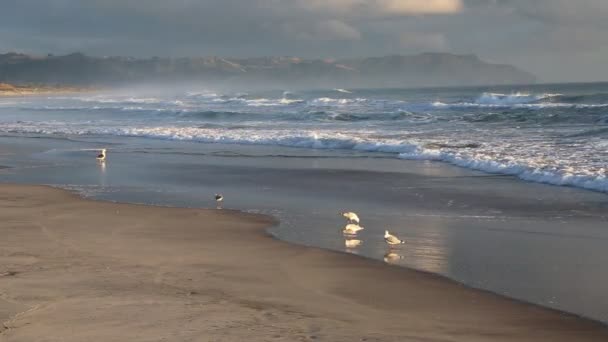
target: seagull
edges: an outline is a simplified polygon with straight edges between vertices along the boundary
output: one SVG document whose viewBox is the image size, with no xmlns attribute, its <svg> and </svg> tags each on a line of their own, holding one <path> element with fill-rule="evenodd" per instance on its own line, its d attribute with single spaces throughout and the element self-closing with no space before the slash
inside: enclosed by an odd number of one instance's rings
<svg viewBox="0 0 608 342">
<path fill-rule="evenodd" d="M 390 234 L 388 230 L 385 230 L 384 238 L 387 244 L 392 246 L 393 245 L 398 245 L 406 243 L 404 242 L 406 241 L 402 240 L 395 236 L 391 234 Z"/>
<path fill-rule="evenodd" d="M 222 203 L 224 199 L 222 194 L 215 194 L 214 198 L 215 198 L 217 205 L 217 209 L 222 209 Z"/>
<path fill-rule="evenodd" d="M 344 234 L 351 235 L 356 235 L 359 231 L 364 229 L 364 227 L 362 227 L 357 224 L 348 224 L 344 227 L 343 232 Z"/>
<path fill-rule="evenodd" d="M 106 157 L 106 149 L 102 149 L 100 154 L 95 158 L 100 161 L 105 161 Z"/>
<path fill-rule="evenodd" d="M 359 224 L 360 222 L 359 218 L 357 214 L 353 212 L 346 212 L 342 213 L 343 218 L 344 216 L 348 221 L 350 223 L 354 223 Z"/>
</svg>

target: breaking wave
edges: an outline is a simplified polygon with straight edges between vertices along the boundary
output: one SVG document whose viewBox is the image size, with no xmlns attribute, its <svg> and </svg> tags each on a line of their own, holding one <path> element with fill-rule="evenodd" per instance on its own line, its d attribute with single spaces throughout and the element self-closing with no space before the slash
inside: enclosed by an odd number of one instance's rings
<svg viewBox="0 0 608 342">
<path fill-rule="evenodd" d="M 569 96 L 560 94 L 544 93 L 540 94 L 518 93 L 509 94 L 493 93 L 484 93 L 472 101 L 467 101 L 448 103 L 437 101 L 431 104 L 435 107 L 440 108 L 453 108 L 457 109 L 478 108 L 502 108 L 525 109 L 534 109 L 538 110 L 550 108 L 571 108 L 575 109 L 594 108 L 601 108 L 608 107 L 608 94 L 583 95 Z"/>
<path fill-rule="evenodd" d="M 462 167 L 482 171 L 489 173 L 510 175 L 515 176 L 523 180 L 562 186 L 570 186 L 582 188 L 595 191 L 608 192 L 608 179 L 606 170 L 600 170 L 596 172 L 583 171 L 575 172 L 569 169 L 559 169 L 555 167 L 530 165 L 523 161 L 504 161 L 488 159 L 486 156 L 478 157 L 467 155 L 462 155 L 457 152 L 426 149 L 420 148 L 410 152 L 400 153 L 398 158 L 414 160 L 432 160 L 446 162 Z"/>
<path fill-rule="evenodd" d="M 459 166 L 491 173 L 513 175 L 524 180 L 559 185 L 573 186 L 608 193 L 608 180 L 605 170 L 590 172 L 581 171 L 575 172 L 570 169 L 562 169 L 545 165 L 535 165 L 522 160 L 503 161 L 489 158 L 486 154 L 478 156 L 473 153 L 462 153 L 463 150 L 473 151 L 482 146 L 478 143 L 438 143 L 424 144 L 414 141 L 404 141 L 356 136 L 342 132 L 329 131 L 319 132 L 301 132 L 290 130 L 256 130 L 235 128 L 228 130 L 219 128 L 199 127 L 108 127 L 102 128 L 71 126 L 49 122 L 45 124 L 21 122 L 12 126 L 5 125 L 0 130 L 7 133 L 65 134 L 70 135 L 109 135 L 212 143 L 258 145 L 269 145 L 300 148 L 353 150 L 358 151 L 391 153 L 402 159 L 425 160 L 447 162 Z"/>
<path fill-rule="evenodd" d="M 490 93 L 484 93 L 476 99 L 475 103 L 479 104 L 492 105 L 508 105 L 523 104 L 535 102 L 552 98 L 553 97 L 559 96 L 562 94 L 535 94 L 523 93 L 518 92 L 512 94 Z"/>
</svg>

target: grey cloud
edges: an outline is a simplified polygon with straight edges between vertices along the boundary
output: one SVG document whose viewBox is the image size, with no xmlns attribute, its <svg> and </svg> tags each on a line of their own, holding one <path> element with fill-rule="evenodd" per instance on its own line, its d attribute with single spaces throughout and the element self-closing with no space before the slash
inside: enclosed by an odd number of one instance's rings
<svg viewBox="0 0 608 342">
<path fill-rule="evenodd" d="M 545 81 L 608 79 L 603 63 L 608 57 L 608 27 L 604 19 L 608 14 L 608 1 L 601 0 L 289 0 L 1 0 L 2 4 L 0 14 L 0 49 L 6 51 L 17 50 L 35 53 L 67 53 L 75 51 L 98 55 L 172 56 L 199 55 L 255 56 L 266 55 L 299 55 L 305 57 L 328 57 L 373 56 L 389 54 L 407 54 L 430 51 L 478 54 L 482 58 L 495 62 L 512 63 L 536 73 Z"/>
</svg>

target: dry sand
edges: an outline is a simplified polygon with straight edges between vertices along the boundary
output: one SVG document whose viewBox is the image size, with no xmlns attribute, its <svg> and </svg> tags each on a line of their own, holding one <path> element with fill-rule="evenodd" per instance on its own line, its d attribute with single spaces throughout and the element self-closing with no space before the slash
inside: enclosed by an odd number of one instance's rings
<svg viewBox="0 0 608 342">
<path fill-rule="evenodd" d="M 73 341 L 302 341 L 608 341 L 608 329 L 603 325 L 468 288 L 436 276 L 391 266 L 349 255 L 287 244 L 269 237 L 263 229 L 272 223 L 271 218 L 222 210 L 163 208 L 89 201 L 64 191 L 38 186 L 1 185 L 0 190 L 0 323 L 0 342 Z"/>
</svg>

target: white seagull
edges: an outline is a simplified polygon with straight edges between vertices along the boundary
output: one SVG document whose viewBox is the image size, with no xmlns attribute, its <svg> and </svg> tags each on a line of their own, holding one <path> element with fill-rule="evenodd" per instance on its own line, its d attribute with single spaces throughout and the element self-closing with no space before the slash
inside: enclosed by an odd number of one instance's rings
<svg viewBox="0 0 608 342">
<path fill-rule="evenodd" d="M 351 235 L 356 235 L 359 231 L 364 229 L 364 227 L 362 227 L 357 224 L 348 224 L 344 227 L 343 232 L 344 234 Z"/>
<path fill-rule="evenodd" d="M 105 161 L 106 157 L 106 149 L 102 149 L 100 153 L 96 158 L 97 160 L 101 161 Z"/>
<path fill-rule="evenodd" d="M 384 238 L 387 244 L 392 246 L 393 245 L 398 245 L 406 243 L 404 242 L 406 241 L 402 240 L 395 236 L 391 234 L 390 234 L 388 230 L 385 230 Z"/>
<path fill-rule="evenodd" d="M 357 214 L 353 212 L 346 212 L 342 213 L 343 218 L 344 216 L 348 221 L 350 223 L 354 223 L 359 224 L 360 222 L 360 220 Z"/>
</svg>

